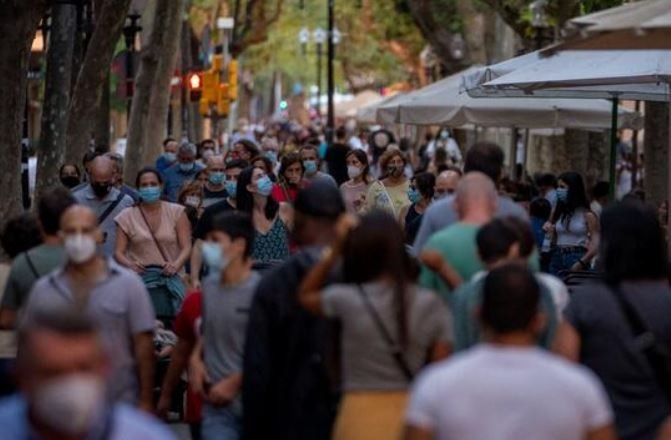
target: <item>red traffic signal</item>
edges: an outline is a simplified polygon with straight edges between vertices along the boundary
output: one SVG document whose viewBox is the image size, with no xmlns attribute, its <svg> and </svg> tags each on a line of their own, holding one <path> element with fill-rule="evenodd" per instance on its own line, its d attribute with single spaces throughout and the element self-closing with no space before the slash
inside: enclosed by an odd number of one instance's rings
<svg viewBox="0 0 671 440">
<path fill-rule="evenodd" d="M 190 99 L 193 103 L 199 101 L 202 95 L 202 89 L 203 83 L 202 76 L 202 72 L 190 72 L 187 77 L 187 86 L 189 90 L 190 94 Z"/>
</svg>

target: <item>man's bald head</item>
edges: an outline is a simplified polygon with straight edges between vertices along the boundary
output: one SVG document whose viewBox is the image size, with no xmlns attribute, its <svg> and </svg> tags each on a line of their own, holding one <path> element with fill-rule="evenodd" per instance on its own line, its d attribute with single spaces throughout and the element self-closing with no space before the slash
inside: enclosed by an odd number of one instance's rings
<svg viewBox="0 0 671 440">
<path fill-rule="evenodd" d="M 92 183 L 113 183 L 116 170 L 116 163 L 108 157 L 104 156 L 98 156 L 90 163 L 89 167 Z"/>
<path fill-rule="evenodd" d="M 62 236 L 78 234 L 87 234 L 94 235 L 98 242 L 101 237 L 101 233 L 98 226 L 97 216 L 93 210 L 86 206 L 77 204 L 72 206 L 65 210 L 60 219 L 60 232 Z"/>
<path fill-rule="evenodd" d="M 460 220 L 473 214 L 493 216 L 495 212 L 498 198 L 496 188 L 492 180 L 487 176 L 480 172 L 469 172 L 460 180 L 456 190 L 455 203 Z"/>
<path fill-rule="evenodd" d="M 221 155 L 212 155 L 207 161 L 207 167 L 208 171 L 222 171 L 222 173 L 225 169 L 225 164 L 224 157 Z"/>
<path fill-rule="evenodd" d="M 435 190 L 436 195 L 438 198 L 442 197 L 446 195 L 451 195 L 455 193 L 458 184 L 461 177 L 460 172 L 455 170 L 447 170 L 440 173 L 436 179 Z"/>
</svg>

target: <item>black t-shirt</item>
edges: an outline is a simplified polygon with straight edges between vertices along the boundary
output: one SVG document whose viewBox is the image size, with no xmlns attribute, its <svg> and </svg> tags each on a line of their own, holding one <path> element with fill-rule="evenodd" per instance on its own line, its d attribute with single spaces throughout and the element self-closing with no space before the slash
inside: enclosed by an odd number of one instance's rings
<svg viewBox="0 0 671 440">
<path fill-rule="evenodd" d="M 203 196 L 204 201 L 210 200 L 214 200 L 214 202 L 210 201 L 211 204 L 206 207 L 212 206 L 216 203 L 222 201 L 228 197 L 228 192 L 224 189 L 217 191 L 212 191 L 207 188 L 207 186 L 204 186 L 203 191 Z"/>
<path fill-rule="evenodd" d="M 328 167 L 328 173 L 335 179 L 338 186 L 350 179 L 349 178 L 347 172 L 346 154 L 350 151 L 349 145 L 338 143 L 334 143 L 327 151 L 325 155 L 325 160 Z"/>
<path fill-rule="evenodd" d="M 207 234 L 212 228 L 212 223 L 215 216 L 221 213 L 228 211 L 235 210 L 235 207 L 229 203 L 228 198 L 216 203 L 205 209 L 197 223 L 193 234 L 194 238 L 203 240 Z"/>
</svg>

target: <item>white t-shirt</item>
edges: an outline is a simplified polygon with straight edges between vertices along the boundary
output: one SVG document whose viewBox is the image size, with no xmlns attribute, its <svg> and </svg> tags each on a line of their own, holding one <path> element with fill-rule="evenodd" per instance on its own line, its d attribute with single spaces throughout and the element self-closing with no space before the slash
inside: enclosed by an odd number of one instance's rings
<svg viewBox="0 0 671 440">
<path fill-rule="evenodd" d="M 407 423 L 415 427 L 433 431 L 436 440 L 541 440 L 582 440 L 587 432 L 612 424 L 613 416 L 604 389 L 594 374 L 584 367 L 567 361 L 537 347 L 506 347 L 489 344 L 480 344 L 472 349 L 429 367 L 420 376 L 414 386 L 406 416 Z"/>
</svg>

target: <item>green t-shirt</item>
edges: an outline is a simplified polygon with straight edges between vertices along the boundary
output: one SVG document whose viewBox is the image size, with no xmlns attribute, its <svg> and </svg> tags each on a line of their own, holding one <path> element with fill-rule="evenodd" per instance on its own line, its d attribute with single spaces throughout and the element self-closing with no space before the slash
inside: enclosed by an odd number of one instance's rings
<svg viewBox="0 0 671 440">
<path fill-rule="evenodd" d="M 42 244 L 26 252 L 20 254 L 15 258 L 13 262 L 2 299 L 2 307 L 17 311 L 25 305 L 29 294 L 35 281 L 65 263 L 65 254 L 62 246 L 58 245 Z"/>
<path fill-rule="evenodd" d="M 461 223 L 456 223 L 433 235 L 426 244 L 425 249 L 437 250 L 442 256 L 462 278 L 465 281 L 470 280 L 472 276 L 484 268 L 479 258 L 476 241 L 476 235 L 480 228 L 480 225 Z M 425 267 L 422 267 L 420 278 L 420 286 L 438 292 L 443 299 L 452 303 L 450 289 L 446 286 L 437 274 Z"/>
</svg>

